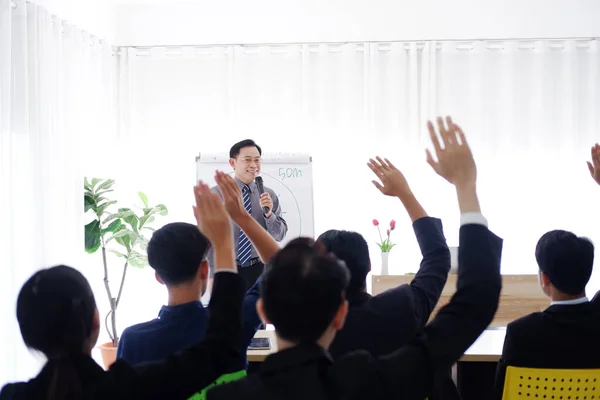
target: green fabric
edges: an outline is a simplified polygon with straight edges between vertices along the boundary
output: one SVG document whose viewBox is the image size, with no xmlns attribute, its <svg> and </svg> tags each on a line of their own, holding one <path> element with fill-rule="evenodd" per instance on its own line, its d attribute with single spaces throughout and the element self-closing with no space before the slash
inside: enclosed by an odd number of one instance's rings
<svg viewBox="0 0 600 400">
<path fill-rule="evenodd" d="M 214 382 L 205 388 L 200 392 L 193 395 L 187 400 L 207 400 L 207 394 L 208 390 L 215 386 L 220 384 L 232 382 L 240 379 L 246 376 L 247 374 L 246 370 L 225 374 L 220 377 Z M 425 400 L 429 400 L 426 397 Z"/>
<path fill-rule="evenodd" d="M 207 400 L 207 394 L 208 390 L 217 385 L 234 381 L 238 380 L 246 376 L 247 374 L 246 370 L 242 370 L 236 372 L 225 374 L 221 376 L 214 382 L 206 387 L 201 391 L 192 396 L 187 400 Z"/>
</svg>

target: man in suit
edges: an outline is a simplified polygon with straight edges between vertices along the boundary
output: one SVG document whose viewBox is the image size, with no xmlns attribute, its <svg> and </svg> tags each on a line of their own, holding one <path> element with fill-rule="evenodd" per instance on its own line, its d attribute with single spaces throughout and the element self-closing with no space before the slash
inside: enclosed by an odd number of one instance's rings
<svg viewBox="0 0 600 400">
<path fill-rule="evenodd" d="M 452 300 L 423 331 L 408 344 L 383 357 L 374 357 L 364 351 L 352 352 L 333 361 L 327 351 L 337 332 L 342 329 L 348 310 L 346 291 L 350 278 L 347 268 L 318 242 L 314 243 L 308 239 L 298 239 L 291 242 L 274 257 L 261 282 L 261 297 L 256 305 L 262 318 L 275 326 L 280 351 L 266 358 L 260 372 L 236 382 L 213 388 L 208 394 L 208 400 L 231 399 L 385 399 L 422 400 L 429 395 L 436 377 L 448 370 L 479 336 L 491 321 L 497 308 L 501 284 L 499 269 L 502 241 L 487 229 L 486 221 L 481 214 L 476 192 L 476 167 L 462 131 L 448 118 L 446 127 L 442 120 L 438 121 L 444 146 L 443 151 L 434 131 L 432 137 L 438 159 L 437 163 L 429 154 L 428 161 L 436 172 L 456 186 L 463 225 L 460 232 L 460 264 L 457 291 Z"/>
<path fill-rule="evenodd" d="M 592 272 L 594 256 L 594 246 L 588 239 L 579 237 L 569 231 L 555 230 L 543 235 L 538 242 L 535 253 L 539 269 L 540 284 L 543 291 L 551 300 L 551 306 L 542 312 L 534 313 L 514 321 L 507 326 L 506 335 L 502 356 L 498 368 L 494 392 L 497 399 L 501 399 L 507 365 L 538 368 L 600 368 L 600 311 L 588 299 L 585 294 L 585 289 Z"/>
<path fill-rule="evenodd" d="M 350 273 L 350 282 L 346 294 L 349 304 L 349 310 L 343 329 L 339 331 L 329 349 L 332 356 L 336 358 L 356 349 L 363 349 L 375 356 L 384 355 L 408 343 L 413 336 L 422 331 L 439 299 L 446 281 L 450 267 L 450 253 L 443 232 L 441 219 L 429 217 L 414 195 L 403 174 L 388 159 L 371 160 L 368 164 L 379 180 L 372 183 L 385 195 L 398 198 L 406 210 L 411 221 L 423 257 L 419 270 L 409 285 L 402 285 L 375 296 L 369 295 L 366 291 L 366 276 L 371 271 L 370 258 L 367 243 L 360 233 L 336 230 L 330 230 L 319 236 L 318 241 L 345 263 Z M 430 398 L 441 399 L 460 398 L 449 374 Z"/>
<path fill-rule="evenodd" d="M 278 242 L 282 241 L 285 237 L 288 229 L 286 222 L 282 215 L 278 197 L 272 189 L 264 186 L 264 193 L 260 194 L 255 179 L 260 174 L 262 150 L 253 140 L 247 139 L 234 144 L 231 148 L 229 154 L 230 158 L 229 162 L 235 173 L 235 180 L 238 184 L 242 193 L 244 205 L 249 214 Z M 247 289 L 251 287 L 264 270 L 264 265 L 252 243 L 250 243 L 246 234 L 238 225 L 234 223 L 234 247 L 236 251 L 236 260 L 239 273 L 246 282 Z M 212 188 L 223 198 L 219 185 Z M 266 207 L 267 213 L 262 209 Z M 209 255 L 209 261 L 213 257 Z"/>
</svg>

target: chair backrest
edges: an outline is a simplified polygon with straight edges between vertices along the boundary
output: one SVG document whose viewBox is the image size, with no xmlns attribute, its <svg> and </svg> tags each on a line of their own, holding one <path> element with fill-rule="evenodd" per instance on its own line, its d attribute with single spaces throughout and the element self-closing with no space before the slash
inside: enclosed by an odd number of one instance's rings
<svg viewBox="0 0 600 400">
<path fill-rule="evenodd" d="M 527 368 L 508 366 L 506 373 L 502 400 L 509 400 L 579 400 L 600 400 L 600 369 L 545 369 Z"/>
<path fill-rule="evenodd" d="M 499 306 L 490 327 L 505 327 L 509 323 L 523 316 L 536 312 L 542 311 L 550 306 L 550 301 L 544 294 L 540 288 L 537 275 L 502 275 L 502 289 Z M 372 275 L 372 294 L 377 295 L 389 289 L 404 284 L 409 284 L 415 275 Z M 456 291 L 457 274 L 449 274 L 447 281 L 440 298 L 431 316 L 430 320 L 435 316 L 440 308 L 448 303 Z"/>
</svg>

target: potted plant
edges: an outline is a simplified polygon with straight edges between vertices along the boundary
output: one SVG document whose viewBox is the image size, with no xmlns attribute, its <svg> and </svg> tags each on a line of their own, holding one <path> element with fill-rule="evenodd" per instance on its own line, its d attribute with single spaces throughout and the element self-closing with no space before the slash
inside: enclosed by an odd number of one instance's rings
<svg viewBox="0 0 600 400">
<path fill-rule="evenodd" d="M 148 242 L 147 234 L 155 230 L 150 226 L 157 215 L 164 216 L 168 214 L 167 208 L 162 204 L 153 207 L 149 206 L 148 199 L 144 193 L 138 192 L 139 197 L 143 205 L 137 212 L 129 208 L 118 208 L 116 200 L 110 200 L 108 193 L 113 192 L 114 180 L 94 178 L 90 181 L 85 177 L 84 184 L 84 202 L 85 212 L 93 214 L 94 219 L 85 225 L 85 252 L 92 254 L 101 250 L 104 273 L 104 287 L 109 300 L 110 310 L 104 319 L 110 342 L 100 346 L 103 360 L 106 368 L 114 362 L 119 338 L 117 333 L 116 320 L 116 313 L 122 296 L 127 270 L 129 266 L 141 268 L 148 265 L 146 250 Z M 111 287 L 109 277 L 109 270 L 107 260 L 107 250 L 123 259 L 124 263 L 118 288 L 116 292 Z"/>
<path fill-rule="evenodd" d="M 381 275 L 388 275 L 388 264 L 389 254 L 391 250 L 395 245 L 391 240 L 390 236 L 392 231 L 396 228 L 396 224 L 395 220 L 391 220 L 390 225 L 386 232 L 386 239 L 384 240 L 381 234 L 379 226 L 380 225 L 378 220 L 374 218 L 373 225 L 377 228 L 380 238 L 380 243 L 377 243 L 381 251 L 382 261 L 382 266 Z"/>
</svg>

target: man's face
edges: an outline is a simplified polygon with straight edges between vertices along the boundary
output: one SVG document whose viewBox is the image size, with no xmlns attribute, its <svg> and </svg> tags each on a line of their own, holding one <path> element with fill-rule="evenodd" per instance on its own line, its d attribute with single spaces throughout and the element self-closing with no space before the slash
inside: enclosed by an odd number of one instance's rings
<svg viewBox="0 0 600 400">
<path fill-rule="evenodd" d="M 236 178 L 245 183 L 249 183 L 255 179 L 255 177 L 259 175 L 260 171 L 261 158 L 258 149 L 253 146 L 249 147 L 245 147 L 241 149 L 239 155 L 235 158 L 230 159 L 230 164 L 234 169 Z"/>
</svg>

